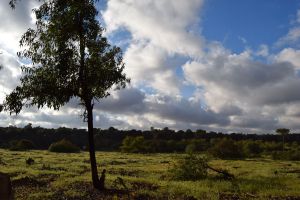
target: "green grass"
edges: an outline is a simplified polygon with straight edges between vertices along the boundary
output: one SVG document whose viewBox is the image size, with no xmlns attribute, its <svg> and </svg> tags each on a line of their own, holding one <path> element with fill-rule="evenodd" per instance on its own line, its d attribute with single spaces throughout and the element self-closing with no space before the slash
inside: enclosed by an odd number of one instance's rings
<svg viewBox="0 0 300 200">
<path fill-rule="evenodd" d="M 122 189 L 117 192 L 110 192 L 102 193 L 92 189 L 90 173 L 89 156 L 87 152 L 75 153 L 53 153 L 46 151 L 37 151 L 17 152 L 0 149 L 0 171 L 6 173 L 10 174 L 13 183 L 16 199 L 32 199 L 36 200 L 53 199 L 179 199 L 190 199 L 193 197 L 199 199 L 226 199 L 226 197 L 239 196 L 240 199 L 268 199 L 271 197 L 278 197 L 282 198 L 291 196 L 300 198 L 300 162 L 290 161 L 276 161 L 264 158 L 258 159 L 236 160 L 213 160 L 209 162 L 212 167 L 225 169 L 236 176 L 235 180 L 226 180 L 211 171 L 207 179 L 196 181 L 176 181 L 172 180 L 168 170 L 173 167 L 177 159 L 185 155 L 182 154 L 131 154 L 112 152 L 96 152 L 99 174 L 104 167 L 107 171 L 106 178 L 107 178 L 106 187 Z M 122 185 L 114 183 L 118 176 L 122 178 L 128 190 L 124 190 Z M 31 157 L 35 161 L 33 165 L 26 165 L 25 160 Z"/>
</svg>

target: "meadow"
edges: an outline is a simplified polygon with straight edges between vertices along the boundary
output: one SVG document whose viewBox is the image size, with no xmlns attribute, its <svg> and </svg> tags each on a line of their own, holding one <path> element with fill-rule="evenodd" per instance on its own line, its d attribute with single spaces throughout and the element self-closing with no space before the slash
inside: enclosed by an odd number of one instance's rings
<svg viewBox="0 0 300 200">
<path fill-rule="evenodd" d="M 266 157 L 262 158 L 238 160 L 225 160 L 213 159 L 209 161 L 209 165 L 214 167 L 224 169 L 232 174 L 236 177 L 231 180 L 225 179 L 215 172 L 209 172 L 209 176 L 205 179 L 196 181 L 179 181 L 173 180 L 170 171 L 179 160 L 186 155 L 182 154 L 132 154 L 116 152 L 96 152 L 99 174 L 103 168 L 107 170 L 106 177 L 106 185 L 107 191 L 101 192 L 94 190 L 91 184 L 90 171 L 89 156 L 87 152 L 74 153 L 56 153 L 38 150 L 24 151 L 12 151 L 0 149 L 0 172 L 8 173 L 11 177 L 12 183 L 14 190 L 15 199 L 20 200 L 70 199 L 72 200 L 79 199 L 180 199 L 186 200 L 199 199 L 300 199 L 300 161 L 275 161 Z M 34 164 L 26 164 L 27 158 L 33 158 Z"/>
</svg>

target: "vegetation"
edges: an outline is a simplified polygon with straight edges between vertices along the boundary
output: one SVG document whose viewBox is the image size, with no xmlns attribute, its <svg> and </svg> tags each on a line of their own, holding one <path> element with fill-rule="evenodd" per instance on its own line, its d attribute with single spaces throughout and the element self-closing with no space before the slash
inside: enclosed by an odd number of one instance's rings
<svg viewBox="0 0 300 200">
<path fill-rule="evenodd" d="M 216 141 L 212 148 L 209 150 L 212 155 L 219 158 L 224 159 L 239 159 L 244 157 L 242 149 L 240 145 L 239 145 L 231 139 L 223 138 L 223 139 Z"/>
<path fill-rule="evenodd" d="M 287 160 L 296 161 L 300 161 L 300 151 L 298 150 L 292 149 L 294 150 L 284 151 L 285 152 L 276 151 L 272 153 L 272 158 L 275 160 Z"/>
<path fill-rule="evenodd" d="M 285 137 L 289 134 L 290 130 L 285 128 L 279 128 L 281 129 L 277 129 L 276 132 L 282 136 L 282 150 L 283 152 L 285 148 L 284 143 L 285 145 Z"/>
<path fill-rule="evenodd" d="M 95 135 L 95 146 L 96 150 L 107 151 L 120 151 L 130 153 L 185 153 L 204 153 L 209 152 L 216 157 L 224 159 L 241 159 L 266 156 L 271 156 L 277 152 L 282 151 L 281 135 L 259 135 L 253 134 L 249 135 L 243 134 L 226 134 L 210 132 L 202 133 L 193 132 L 189 133 L 183 131 L 163 130 L 142 131 L 134 130 L 123 131 L 111 128 L 106 130 L 98 129 L 94 129 Z M 25 139 L 34 142 L 34 149 L 48 149 L 51 144 L 61 140 L 66 139 L 82 149 L 86 150 L 88 146 L 88 140 L 87 131 L 83 129 L 72 129 L 63 127 L 56 129 L 48 129 L 26 125 L 23 129 L 11 126 L 6 128 L 0 128 L 0 147 L 9 149 L 11 147 L 10 143 L 15 145 L 16 141 Z M 285 151 L 290 152 L 299 152 L 300 134 L 290 134 L 285 143 Z M 294 161 L 297 157 L 293 156 Z M 292 157 L 287 156 L 287 159 Z"/>
<path fill-rule="evenodd" d="M 32 62 L 32 66 L 22 66 L 23 76 L 21 79 L 21 85 L 16 87 L 6 98 L 3 105 L 4 110 L 18 114 L 24 106 L 31 106 L 35 105 L 39 108 L 46 106 L 57 110 L 68 102 L 73 98 L 79 99 L 80 105 L 84 107 L 85 111 L 83 114 L 84 119 L 88 124 L 88 136 L 90 157 L 93 183 L 95 188 L 104 189 L 104 183 L 99 181 L 95 155 L 93 124 L 93 111 L 94 101 L 109 96 L 109 91 L 114 85 L 117 89 L 124 88 L 129 81 L 123 72 L 124 66 L 122 59 L 121 49 L 110 45 L 105 37 L 103 37 L 103 29 L 96 18 L 98 14 L 95 4 L 95 0 L 50 0 L 43 2 L 39 8 L 35 8 L 34 12 L 36 19 L 36 29 L 29 29 L 22 37 L 20 41 L 20 46 L 25 46 L 24 50 L 18 53 L 18 57 L 27 59 Z M 16 0 L 10 0 L 10 6 L 15 9 Z"/>
<path fill-rule="evenodd" d="M 199 199 L 297 199 L 300 195 L 300 181 L 299 177 L 300 163 L 296 161 L 275 161 L 267 157 L 251 159 L 237 160 L 230 160 L 210 159 L 208 165 L 214 168 L 226 170 L 235 176 L 235 180 L 225 179 L 217 173 L 211 170 L 207 170 L 207 177 L 196 181 L 191 181 L 173 180 L 173 177 L 169 170 L 180 160 L 184 160 L 187 155 L 183 154 L 130 154 L 115 152 L 97 152 L 96 157 L 101 159 L 99 165 L 106 168 L 107 189 L 116 188 L 120 190 L 108 190 L 107 193 L 98 191 L 93 188 L 90 179 L 89 156 L 88 152 L 83 152 L 74 154 L 54 153 L 47 151 L 34 150 L 29 152 L 16 152 L 0 149 L 0 165 L 1 171 L 10 175 L 15 193 L 16 200 L 75 199 L 83 199 L 87 200 L 96 199 L 155 199 L 160 200 L 165 199 L 176 200 L 197 198 Z M 34 163 L 30 165 L 26 164 L 25 159 L 30 158 L 34 159 Z M 127 188 L 127 189 L 118 181 L 120 177 Z"/>
<path fill-rule="evenodd" d="M 189 180 L 193 181 L 202 179 L 206 178 L 208 174 L 207 170 L 208 170 L 207 166 L 208 166 L 207 162 L 208 162 L 207 158 L 204 157 L 199 155 L 192 154 L 190 153 L 182 159 L 178 161 L 178 163 L 169 171 L 173 174 L 173 178 L 176 180 Z"/>
<path fill-rule="evenodd" d="M 80 152 L 80 148 L 75 145 L 69 141 L 65 139 L 62 140 L 55 143 L 51 144 L 48 150 L 51 152 L 66 153 L 75 153 Z"/>
<path fill-rule="evenodd" d="M 145 146 L 145 141 L 143 136 L 131 137 L 133 136 L 127 136 L 122 142 L 122 144 L 120 148 L 122 152 L 133 153 L 142 153 L 146 151 Z"/>
<path fill-rule="evenodd" d="M 22 139 L 18 141 L 14 140 L 10 142 L 10 148 L 8 149 L 15 151 L 23 151 L 30 150 L 35 148 L 35 146 L 32 141 L 26 139 Z"/>
</svg>

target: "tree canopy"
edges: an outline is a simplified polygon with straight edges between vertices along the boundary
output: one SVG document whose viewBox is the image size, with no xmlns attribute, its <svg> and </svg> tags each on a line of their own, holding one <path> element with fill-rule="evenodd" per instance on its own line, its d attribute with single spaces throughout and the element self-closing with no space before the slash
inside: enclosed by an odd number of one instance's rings
<svg viewBox="0 0 300 200">
<path fill-rule="evenodd" d="M 6 99 L 4 105 L 4 109 L 18 114 L 21 110 L 23 106 L 29 106 L 36 105 L 39 107 L 47 106 L 51 108 L 58 109 L 73 97 L 79 97 L 82 103 L 96 99 L 107 97 L 113 85 L 117 85 L 118 89 L 125 86 L 128 80 L 123 72 L 124 66 L 122 59 L 121 49 L 110 45 L 105 37 L 103 37 L 103 29 L 96 18 L 98 12 L 94 6 L 95 0 L 51 0 L 43 3 L 39 8 L 33 9 L 36 17 L 36 29 L 28 29 L 22 37 L 20 41 L 20 46 L 26 47 L 24 51 L 18 52 L 18 56 L 33 61 L 31 66 L 22 66 L 22 70 L 24 75 L 21 79 L 21 85 L 17 87 Z M 12 7 L 15 7 L 16 0 L 10 2 Z"/>
</svg>

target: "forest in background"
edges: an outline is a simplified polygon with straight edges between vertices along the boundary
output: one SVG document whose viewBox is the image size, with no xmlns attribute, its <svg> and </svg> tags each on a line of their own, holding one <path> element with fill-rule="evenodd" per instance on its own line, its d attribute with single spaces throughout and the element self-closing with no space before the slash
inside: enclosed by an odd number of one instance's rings
<svg viewBox="0 0 300 200">
<path fill-rule="evenodd" d="M 210 132 L 203 130 L 199 130 L 193 131 L 189 129 L 184 131 L 182 130 L 176 131 L 166 127 L 162 129 L 138 130 L 121 130 L 111 127 L 105 130 L 96 128 L 94 129 L 96 150 L 101 151 L 119 151 L 135 153 L 162 153 L 198 152 L 211 151 L 214 156 L 221 157 L 217 151 L 224 149 L 228 149 L 229 158 L 240 158 L 246 156 L 240 154 L 247 154 L 247 157 L 257 156 L 264 152 L 271 155 L 284 149 L 288 152 L 295 149 L 299 155 L 300 134 L 293 133 L 285 136 L 283 144 L 281 135 L 275 134 L 251 134 L 233 133 L 229 134 L 218 132 Z M 32 142 L 32 149 L 37 149 L 41 150 L 48 149 L 51 144 L 63 140 L 69 141 L 78 147 L 82 150 L 87 150 L 88 147 L 87 140 L 88 135 L 85 129 L 68 128 L 64 127 L 54 129 L 50 129 L 39 127 L 33 127 L 29 124 L 22 128 L 12 126 L 0 128 L 0 148 L 12 149 L 16 149 L 16 145 L 19 141 L 26 140 Z M 25 150 L 21 148 L 20 150 Z"/>
</svg>

